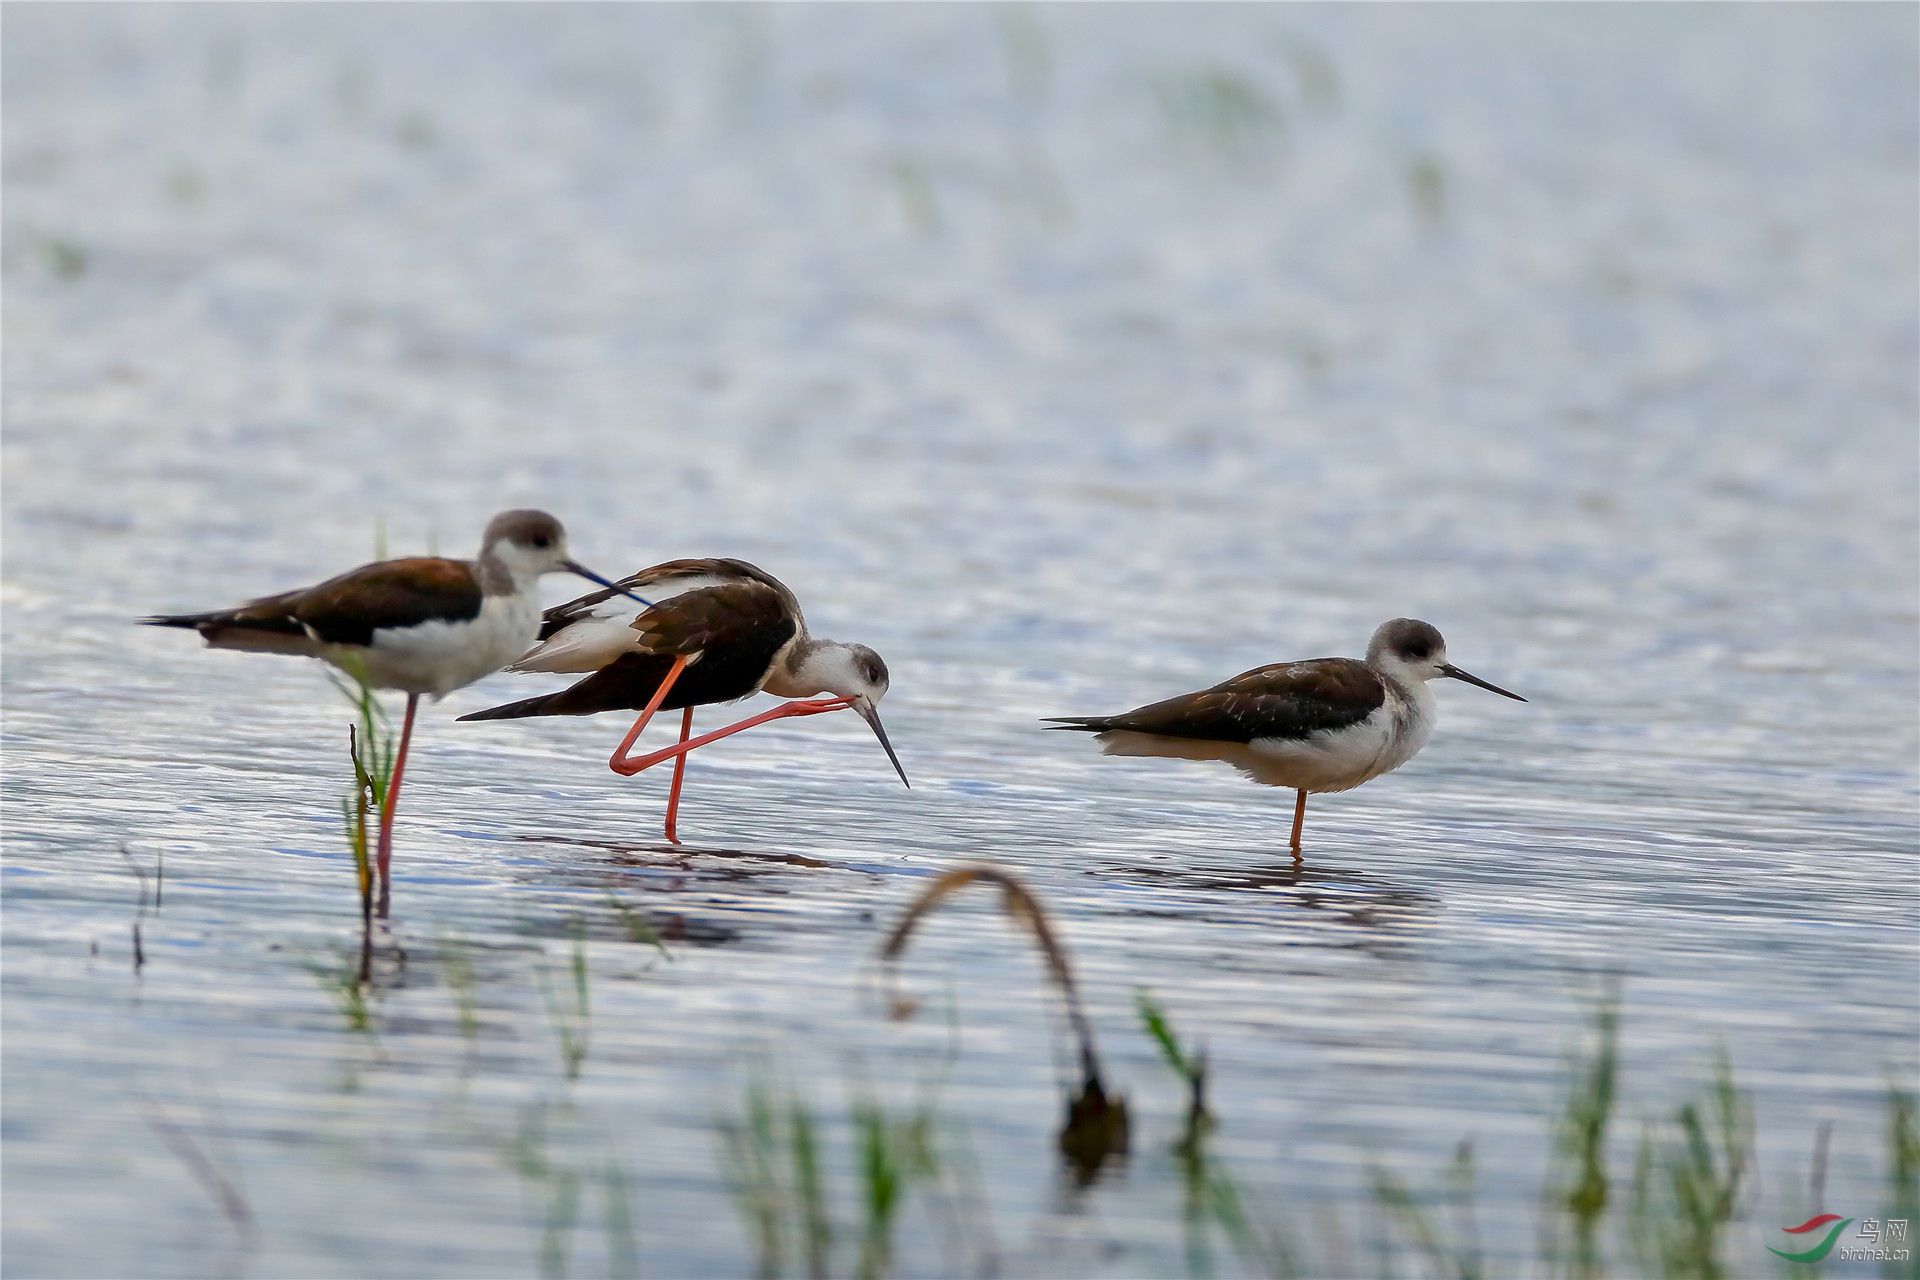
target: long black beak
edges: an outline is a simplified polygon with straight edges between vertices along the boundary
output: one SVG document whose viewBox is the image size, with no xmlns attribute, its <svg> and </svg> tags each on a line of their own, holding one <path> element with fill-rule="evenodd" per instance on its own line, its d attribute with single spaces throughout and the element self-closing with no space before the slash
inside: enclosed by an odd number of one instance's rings
<svg viewBox="0 0 1920 1280">
<path fill-rule="evenodd" d="M 870 726 L 905 785 L 911 786 L 885 732 L 875 707 L 870 703 L 862 701 L 855 701 L 852 706 Z"/>
<path fill-rule="evenodd" d="M 561 562 L 562 568 L 619 594 L 625 596 L 651 608 L 653 603 L 619 586 L 575 561 L 569 559 Z"/>
<path fill-rule="evenodd" d="M 1440 675 L 1463 681 L 1511 699 L 1524 702 L 1529 701 L 1521 696 L 1496 686 L 1449 664 L 1443 664 L 1440 669 Z"/>
</svg>

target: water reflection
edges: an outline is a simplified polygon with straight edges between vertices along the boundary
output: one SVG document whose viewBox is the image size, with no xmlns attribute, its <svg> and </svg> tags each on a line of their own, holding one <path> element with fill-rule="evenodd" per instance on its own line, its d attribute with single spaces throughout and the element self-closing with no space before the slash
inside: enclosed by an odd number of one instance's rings
<svg viewBox="0 0 1920 1280">
<path fill-rule="evenodd" d="M 1273 904 L 1280 910 L 1295 910 L 1351 934 L 1342 944 L 1390 954 L 1409 939 L 1411 931 L 1432 921 L 1442 904 L 1438 895 L 1424 890 L 1381 883 L 1365 872 L 1290 862 L 1282 864 L 1180 868 L 1128 863 L 1103 869 L 1101 875 L 1171 893 L 1174 905 L 1163 907 L 1126 906 L 1119 914 L 1158 919 L 1180 918 L 1241 923 L 1248 921 L 1244 893 L 1262 894 L 1261 909 Z M 1187 907 L 1181 895 L 1230 895 L 1215 907 L 1204 901 Z"/>
<path fill-rule="evenodd" d="M 707 848 L 676 844 L 618 842 L 558 836 L 518 835 L 514 839 L 530 843 L 567 845 L 604 851 L 608 856 L 602 862 L 651 870 L 670 869 L 692 876 L 707 876 L 729 880 L 747 880 L 775 873 L 750 866 L 712 868 L 696 865 L 699 859 L 718 859 L 728 863 L 738 861 L 817 869 L 854 870 L 846 865 L 792 853 L 772 853 L 739 849 Z"/>
</svg>

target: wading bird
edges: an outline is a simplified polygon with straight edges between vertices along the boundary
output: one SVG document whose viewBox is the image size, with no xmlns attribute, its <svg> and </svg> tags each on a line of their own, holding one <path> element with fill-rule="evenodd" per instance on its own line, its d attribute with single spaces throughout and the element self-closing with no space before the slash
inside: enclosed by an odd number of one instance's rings
<svg viewBox="0 0 1920 1280">
<path fill-rule="evenodd" d="M 565 690 L 469 714 L 461 720 L 486 720 L 638 710 L 641 714 L 608 762 L 611 769 L 627 777 L 672 758 L 676 762 L 663 826 L 667 841 L 677 843 L 676 823 L 687 752 L 772 719 L 853 709 L 868 723 L 905 784 L 907 779 L 881 724 L 876 706 L 890 686 L 886 664 L 871 648 L 811 637 L 795 595 L 770 574 L 744 561 L 722 558 L 677 560 L 640 571 L 604 590 L 547 611 L 537 645 L 507 669 L 518 672 L 592 673 Z M 795 700 L 699 738 L 690 738 L 694 707 L 737 700 L 760 691 Z M 684 709 L 679 744 L 640 757 L 628 754 L 655 711 Z M 614 591 L 643 595 L 656 603 L 638 610 Z"/>
<path fill-rule="evenodd" d="M 370 563 L 309 588 L 258 599 L 233 609 L 141 619 L 150 625 L 196 629 L 210 647 L 315 657 L 336 666 L 372 688 L 401 690 L 407 694 L 405 719 L 381 813 L 377 861 L 380 915 L 387 915 L 392 824 L 419 697 L 429 693 L 437 699 L 504 667 L 536 641 L 540 629 L 539 576 L 552 572 L 570 572 L 610 587 L 608 580 L 569 559 L 564 528 L 553 516 L 538 510 L 512 510 L 497 515 L 487 524 L 478 557 L 471 561 L 431 557 L 393 559 Z"/>
<path fill-rule="evenodd" d="M 1436 707 L 1427 682 L 1437 678 L 1455 678 L 1518 701 L 1527 700 L 1448 664 L 1442 635 L 1427 622 L 1399 618 L 1382 624 L 1371 637 L 1365 661 L 1336 657 L 1268 665 L 1250 670 L 1212 687 L 1108 717 L 1049 717 L 1049 728 L 1094 732 L 1107 755 L 1226 761 L 1261 784 L 1297 789 L 1291 848 L 1298 860 L 1307 794 L 1352 789 L 1407 762 L 1425 745 L 1435 725 Z"/>
</svg>

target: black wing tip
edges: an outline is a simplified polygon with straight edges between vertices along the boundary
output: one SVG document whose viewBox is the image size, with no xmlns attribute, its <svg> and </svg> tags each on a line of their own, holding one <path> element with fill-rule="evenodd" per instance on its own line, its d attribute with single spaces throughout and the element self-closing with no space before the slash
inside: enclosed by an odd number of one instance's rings
<svg viewBox="0 0 1920 1280">
<path fill-rule="evenodd" d="M 135 620 L 137 624 L 192 629 L 197 629 L 206 619 L 201 615 L 153 615 L 139 618 Z"/>
<path fill-rule="evenodd" d="M 1094 732 L 1104 732 L 1113 727 L 1109 721 L 1103 718 L 1069 717 L 1042 717 L 1043 730 L 1076 730 Z"/>
<path fill-rule="evenodd" d="M 521 718 L 540 714 L 537 704 L 546 701 L 543 697 L 504 704 L 463 715 L 456 718 L 456 722 L 480 721 Z"/>
</svg>

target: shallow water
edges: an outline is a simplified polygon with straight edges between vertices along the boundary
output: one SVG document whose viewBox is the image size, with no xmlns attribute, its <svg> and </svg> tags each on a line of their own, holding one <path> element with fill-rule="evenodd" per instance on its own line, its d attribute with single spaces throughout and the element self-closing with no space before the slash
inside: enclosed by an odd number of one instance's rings
<svg viewBox="0 0 1920 1280">
<path fill-rule="evenodd" d="M 1857 1217 L 1881 1205 L 1883 1088 L 1917 1074 L 1915 12 L 1890 8 L 127 8 L 9 7 L 5 14 L 5 1272 L 10 1275 L 743 1273 L 755 1254 L 725 1182 L 720 1131 L 759 1072 L 802 1088 L 827 1124 L 844 1270 L 856 1213 L 845 1112 L 865 1088 L 904 1109 L 937 1085 L 949 1194 L 910 1197 L 894 1264 L 902 1273 L 1162 1274 L 1187 1268 L 1174 1141 L 1185 1102 L 1132 1011 L 1142 986 L 1209 1052 L 1217 1154 L 1267 1219 L 1294 1222 L 1321 1271 L 1372 1265 L 1371 1163 L 1431 1186 L 1461 1139 L 1473 1141 L 1479 1236 L 1497 1274 L 1531 1266 L 1550 1118 L 1597 973 L 1626 975 L 1620 1172 L 1639 1122 L 1690 1094 L 1721 1037 L 1756 1108 L 1758 1167 L 1728 1255 L 1750 1273 L 1800 1210 L 1816 1127 L 1833 1122 L 1827 1206 Z M 348 713 L 312 664 L 217 652 L 128 620 L 310 582 L 374 552 L 464 554 L 489 513 L 519 504 L 555 510 L 584 562 L 611 573 L 690 553 L 748 557 L 795 587 L 817 632 L 872 644 L 893 668 L 885 718 L 915 786 L 904 792 L 861 725 L 833 716 L 760 729 L 695 756 L 677 851 L 658 840 L 665 777 L 615 778 L 601 764 L 623 726 L 604 720 L 455 726 L 455 716 L 541 687 L 501 675 L 426 710 L 401 811 L 395 910 L 363 1021 L 343 995 L 359 920 L 339 814 Z M 1283 852 L 1291 798 L 1205 766 L 1108 759 L 1034 718 L 1136 706 L 1277 658 L 1353 652 L 1391 615 L 1433 620 L 1459 665 L 1533 699 L 1525 706 L 1452 685 L 1433 744 L 1399 773 L 1310 805 L 1304 873 Z M 981 894 L 925 921 L 899 977 L 922 1011 L 892 1022 L 873 952 L 896 914 L 942 869 L 983 858 L 1017 872 L 1048 906 L 1074 961 L 1113 1084 L 1133 1100 L 1133 1159 L 1078 1190 L 1053 1153 L 1069 1041 L 1034 951 Z M 576 947 L 587 963 L 590 1035 L 575 1081 L 563 1069 Z M 629 939 L 613 900 L 664 929 L 669 957 Z M 164 859 L 164 896 L 131 948 L 140 884 Z"/>
</svg>

